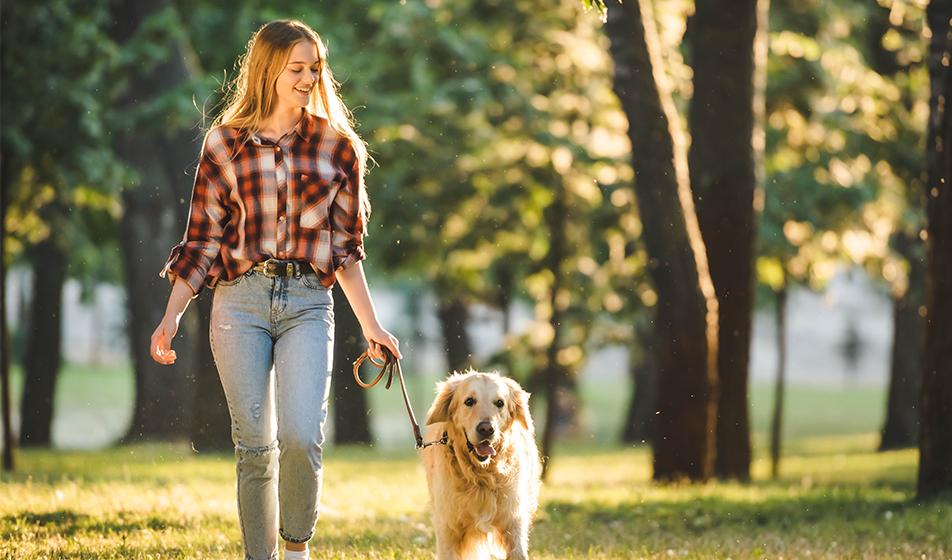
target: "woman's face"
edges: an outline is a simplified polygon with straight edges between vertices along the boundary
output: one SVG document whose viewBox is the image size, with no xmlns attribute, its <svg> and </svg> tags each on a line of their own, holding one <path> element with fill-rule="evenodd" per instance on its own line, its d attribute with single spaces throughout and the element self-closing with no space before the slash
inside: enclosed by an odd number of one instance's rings
<svg viewBox="0 0 952 560">
<path fill-rule="evenodd" d="M 276 83 L 276 91 L 279 109 L 293 109 L 307 106 L 312 90 L 316 87 L 320 71 L 320 61 L 316 45 L 308 41 L 301 41 L 293 46 L 287 63 Z"/>
</svg>

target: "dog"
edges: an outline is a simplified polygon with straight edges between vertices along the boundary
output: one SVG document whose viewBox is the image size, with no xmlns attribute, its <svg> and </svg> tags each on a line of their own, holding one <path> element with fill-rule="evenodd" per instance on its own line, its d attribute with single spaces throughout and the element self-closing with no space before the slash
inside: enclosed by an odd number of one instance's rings
<svg viewBox="0 0 952 560">
<path fill-rule="evenodd" d="M 528 559 L 528 540 L 532 518 L 537 508 L 540 485 L 541 463 L 535 440 L 535 432 L 528 405 L 529 394 L 513 380 L 496 374 L 470 371 L 462 374 L 455 373 L 437 385 L 437 395 L 427 415 L 427 438 L 446 442 L 424 448 L 422 455 L 433 511 L 438 560 L 503 558 Z"/>
</svg>

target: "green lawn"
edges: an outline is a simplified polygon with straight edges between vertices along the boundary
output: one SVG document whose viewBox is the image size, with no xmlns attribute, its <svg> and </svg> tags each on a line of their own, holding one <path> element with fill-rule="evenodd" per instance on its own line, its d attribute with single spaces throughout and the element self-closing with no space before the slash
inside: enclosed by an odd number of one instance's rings
<svg viewBox="0 0 952 560">
<path fill-rule="evenodd" d="M 754 482 L 748 485 L 715 483 L 697 486 L 656 486 L 650 482 L 650 455 L 644 447 L 622 447 L 612 443 L 628 393 L 627 386 L 583 384 L 585 428 L 577 440 L 557 447 L 532 536 L 533 557 L 549 559 L 617 558 L 952 558 L 952 498 L 923 504 L 914 501 L 915 450 L 875 454 L 876 432 L 883 412 L 881 389 L 792 387 L 789 393 L 784 464 L 780 481 L 768 481 L 763 436 L 770 409 L 769 387 L 755 387 L 752 395 L 755 436 Z M 196 454 L 184 443 L 91 450 L 20 452 L 17 474 L 0 476 L 0 558 L 239 558 L 241 553 L 234 494 L 234 464 L 231 454 Z M 371 392 L 377 436 L 386 441 L 371 448 L 330 447 L 326 454 L 325 489 L 312 558 L 431 558 L 434 542 L 428 518 L 425 480 L 410 441 L 398 394 L 375 389 Z M 71 368 L 64 376 L 56 399 L 64 421 L 79 435 L 85 422 L 106 422 L 105 432 L 120 433 L 132 385 L 118 372 Z M 428 402 L 433 380 L 422 379 L 411 389 L 419 410 Z M 591 410 L 612 411 L 618 414 L 595 416 Z"/>
<path fill-rule="evenodd" d="M 912 499 L 916 454 L 912 451 L 881 453 L 847 451 L 867 444 L 863 435 L 804 439 L 811 453 L 787 458 L 784 478 L 774 483 L 760 479 L 767 467 L 759 460 L 754 467 L 759 479 L 750 485 L 722 484 L 659 487 L 649 483 L 649 455 L 643 448 L 598 448 L 570 446 L 560 448 L 544 492 L 532 539 L 533 557 L 553 559 L 650 557 L 655 558 L 945 558 L 952 554 L 952 500 L 918 504 Z M 234 500 L 234 467 L 230 454 L 195 455 L 184 445 L 151 445 L 92 452 L 23 452 L 18 475 L 3 477 L 0 502 L 0 558 L 212 558 L 241 556 Z M 312 549 L 313 558 L 430 558 L 434 535 L 428 523 L 425 480 L 413 453 L 336 447 L 328 451 L 323 511 Z"/>
</svg>

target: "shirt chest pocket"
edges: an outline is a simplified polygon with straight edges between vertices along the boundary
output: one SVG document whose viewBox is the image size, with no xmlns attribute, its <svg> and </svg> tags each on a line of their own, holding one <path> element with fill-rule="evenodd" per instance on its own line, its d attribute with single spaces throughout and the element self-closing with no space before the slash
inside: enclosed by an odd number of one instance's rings
<svg viewBox="0 0 952 560">
<path fill-rule="evenodd" d="M 330 209 L 342 183 L 342 176 L 336 176 L 331 180 L 327 180 L 314 173 L 310 174 L 302 174 L 298 176 L 298 190 L 300 209 L 299 224 L 301 228 L 316 229 L 328 229 L 330 225 Z"/>
</svg>

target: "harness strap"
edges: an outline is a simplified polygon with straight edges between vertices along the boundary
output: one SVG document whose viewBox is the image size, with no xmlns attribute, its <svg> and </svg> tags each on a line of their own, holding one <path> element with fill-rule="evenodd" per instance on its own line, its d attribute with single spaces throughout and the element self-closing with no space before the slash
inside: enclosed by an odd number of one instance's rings
<svg viewBox="0 0 952 560">
<path fill-rule="evenodd" d="M 353 364 L 353 373 L 356 383 L 361 387 L 367 389 L 371 388 L 378 384 L 384 376 L 388 376 L 385 388 L 389 390 L 392 384 L 395 371 L 399 379 L 406 409 L 413 431 L 416 443 L 415 449 L 423 449 L 432 445 L 447 443 L 448 439 L 445 431 L 441 439 L 424 443 L 420 427 L 417 422 L 407 393 L 400 363 L 388 349 L 384 347 L 385 360 L 382 364 L 370 357 L 368 351 L 364 351 Z M 364 383 L 359 374 L 359 367 L 366 359 L 373 365 L 381 370 L 373 381 Z"/>
</svg>

